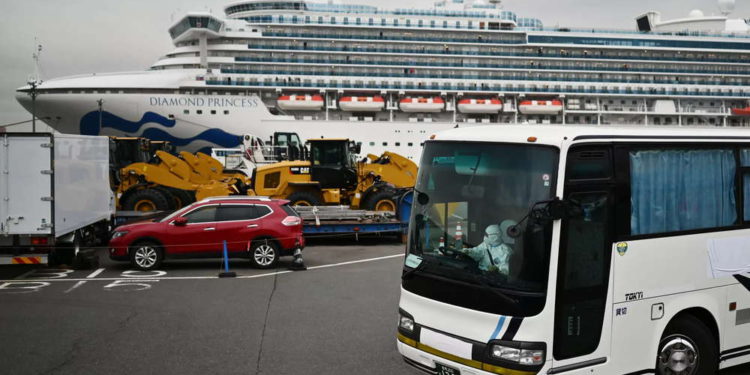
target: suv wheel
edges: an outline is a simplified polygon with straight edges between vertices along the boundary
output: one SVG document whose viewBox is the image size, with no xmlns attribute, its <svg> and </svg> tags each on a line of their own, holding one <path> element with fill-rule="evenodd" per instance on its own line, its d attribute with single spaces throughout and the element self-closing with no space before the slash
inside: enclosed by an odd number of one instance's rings
<svg viewBox="0 0 750 375">
<path fill-rule="evenodd" d="M 278 261 L 279 255 L 278 247 L 273 240 L 261 240 L 259 241 L 253 242 L 250 252 L 250 261 L 256 268 L 267 269 L 275 267 Z"/>
<path fill-rule="evenodd" d="M 151 270 L 157 268 L 161 263 L 163 259 L 163 250 L 159 245 L 151 241 L 143 241 L 132 245 L 129 252 L 131 263 L 134 267 L 140 270 Z"/>
</svg>

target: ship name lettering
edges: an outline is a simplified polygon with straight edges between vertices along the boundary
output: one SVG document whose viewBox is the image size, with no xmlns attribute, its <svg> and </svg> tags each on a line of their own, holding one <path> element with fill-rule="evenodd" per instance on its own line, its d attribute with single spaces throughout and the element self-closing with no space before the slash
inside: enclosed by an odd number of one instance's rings
<svg viewBox="0 0 750 375">
<path fill-rule="evenodd" d="M 258 104 L 256 98 L 218 98 L 188 97 L 150 97 L 149 102 L 151 106 L 173 107 L 179 106 L 183 107 L 187 106 L 198 107 L 206 106 L 211 107 L 229 107 L 248 108 L 257 107 Z"/>
</svg>

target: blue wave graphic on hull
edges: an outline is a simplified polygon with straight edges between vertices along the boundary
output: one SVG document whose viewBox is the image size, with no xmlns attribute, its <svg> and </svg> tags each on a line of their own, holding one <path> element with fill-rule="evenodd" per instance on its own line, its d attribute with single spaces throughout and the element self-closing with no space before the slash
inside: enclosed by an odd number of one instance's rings
<svg viewBox="0 0 750 375">
<path fill-rule="evenodd" d="M 149 128 L 143 132 L 141 136 L 152 140 L 161 141 L 168 141 L 178 147 L 186 146 L 194 141 L 201 140 L 209 142 L 219 146 L 228 148 L 238 146 L 242 140 L 241 136 L 235 135 L 216 128 L 209 129 L 191 138 L 179 138 L 172 135 L 167 131 L 155 128 Z M 155 123 L 167 128 L 172 128 L 176 125 L 176 120 L 172 120 L 153 112 L 146 112 L 138 122 L 128 121 L 109 112 L 103 111 L 101 115 L 102 128 L 110 128 L 118 130 L 125 133 L 134 134 L 138 132 L 142 126 L 148 123 Z M 92 111 L 82 117 L 80 123 L 80 133 L 86 135 L 100 135 L 99 122 L 99 111 Z"/>
</svg>

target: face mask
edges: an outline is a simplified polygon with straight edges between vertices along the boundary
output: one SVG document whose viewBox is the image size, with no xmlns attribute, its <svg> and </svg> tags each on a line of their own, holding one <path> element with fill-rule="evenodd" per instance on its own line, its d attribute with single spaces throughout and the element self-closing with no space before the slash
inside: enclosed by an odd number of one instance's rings
<svg viewBox="0 0 750 375">
<path fill-rule="evenodd" d="M 497 246 L 501 244 L 502 243 L 502 239 L 500 234 L 498 233 L 496 234 L 485 234 L 484 238 L 486 243 L 492 246 Z"/>
</svg>

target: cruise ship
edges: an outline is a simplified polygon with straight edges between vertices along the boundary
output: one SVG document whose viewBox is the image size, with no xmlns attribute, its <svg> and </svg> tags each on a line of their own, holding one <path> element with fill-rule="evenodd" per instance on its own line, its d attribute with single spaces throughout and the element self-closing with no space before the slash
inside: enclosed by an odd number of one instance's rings
<svg viewBox="0 0 750 375">
<path fill-rule="evenodd" d="M 183 150 L 194 151 L 239 146 L 247 133 L 266 140 L 276 132 L 297 132 L 301 138 L 346 137 L 362 142 L 362 153 L 397 152 L 417 161 L 423 141 L 436 132 L 447 128 L 496 124 L 564 124 L 656 126 L 750 126 L 750 27 L 747 20 L 732 18 L 733 0 L 719 0 L 720 15 L 706 15 L 695 9 L 682 19 L 662 20 L 659 12 L 647 12 L 635 19 L 632 31 L 546 27 L 538 19 L 521 17 L 503 8 L 499 0 L 441 0 L 428 9 L 381 9 L 371 6 L 297 0 L 244 0 L 226 5 L 223 17 L 206 12 L 188 13 L 168 29 L 175 47 L 146 71 L 67 77 L 40 82 L 36 88 L 35 115 L 58 132 L 145 137 L 170 141 Z M 17 100 L 31 112 L 30 85 L 17 89 Z"/>
</svg>

